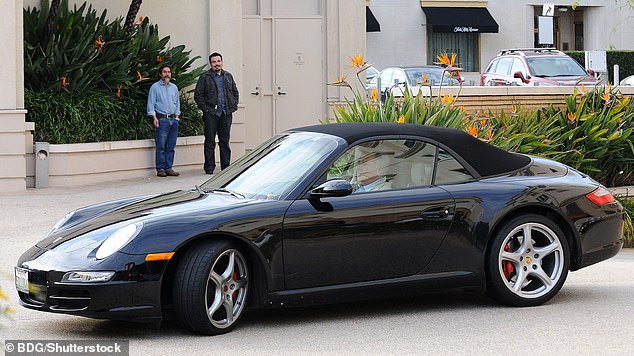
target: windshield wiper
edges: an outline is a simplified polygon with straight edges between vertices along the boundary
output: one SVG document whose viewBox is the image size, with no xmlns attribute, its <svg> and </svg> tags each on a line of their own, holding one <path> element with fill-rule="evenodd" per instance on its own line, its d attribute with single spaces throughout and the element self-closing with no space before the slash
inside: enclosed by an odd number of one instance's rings
<svg viewBox="0 0 634 356">
<path fill-rule="evenodd" d="M 223 188 L 211 188 L 213 189 L 206 190 L 206 192 L 219 193 L 226 193 L 231 195 L 237 198 L 244 198 L 246 197 L 242 194 Z"/>
<path fill-rule="evenodd" d="M 205 192 L 200 186 L 196 185 L 195 186 L 195 187 L 198 193 L 203 194 L 205 194 Z"/>
</svg>

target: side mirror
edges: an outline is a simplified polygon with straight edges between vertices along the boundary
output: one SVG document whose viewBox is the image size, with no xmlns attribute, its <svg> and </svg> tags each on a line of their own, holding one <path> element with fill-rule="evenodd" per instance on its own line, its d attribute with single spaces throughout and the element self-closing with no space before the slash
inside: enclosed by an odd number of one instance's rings
<svg viewBox="0 0 634 356">
<path fill-rule="evenodd" d="M 528 84 L 529 82 L 529 78 L 525 78 L 522 72 L 520 71 L 518 71 L 514 73 L 514 78 L 519 78 L 523 83 Z"/>
<path fill-rule="evenodd" d="M 344 179 L 336 179 L 325 182 L 312 190 L 311 189 L 310 196 L 314 198 L 329 197 L 339 197 L 346 196 L 352 194 L 353 188 L 350 182 Z"/>
</svg>

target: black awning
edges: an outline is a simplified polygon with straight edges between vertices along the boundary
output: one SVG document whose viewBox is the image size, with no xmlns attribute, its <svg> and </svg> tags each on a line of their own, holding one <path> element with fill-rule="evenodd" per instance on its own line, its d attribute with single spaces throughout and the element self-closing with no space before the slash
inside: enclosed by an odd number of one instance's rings
<svg viewBox="0 0 634 356">
<path fill-rule="evenodd" d="M 432 27 L 432 31 L 437 32 L 466 33 L 498 33 L 498 24 L 486 8 L 436 7 L 422 7 L 427 19 L 427 25 Z"/>
<path fill-rule="evenodd" d="M 366 32 L 380 32 L 380 25 L 376 18 L 373 14 L 369 7 L 370 6 L 366 6 Z"/>
</svg>

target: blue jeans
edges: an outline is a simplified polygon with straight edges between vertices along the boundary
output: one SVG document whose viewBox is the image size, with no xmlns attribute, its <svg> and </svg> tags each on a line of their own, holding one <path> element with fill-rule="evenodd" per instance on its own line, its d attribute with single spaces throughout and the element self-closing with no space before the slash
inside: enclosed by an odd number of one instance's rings
<svg viewBox="0 0 634 356">
<path fill-rule="evenodd" d="M 175 149 L 178 133 L 179 121 L 174 118 L 161 118 L 159 121 L 159 127 L 155 129 L 155 140 L 156 148 L 155 159 L 157 171 L 164 171 L 172 169 L 174 159 Z"/>
</svg>

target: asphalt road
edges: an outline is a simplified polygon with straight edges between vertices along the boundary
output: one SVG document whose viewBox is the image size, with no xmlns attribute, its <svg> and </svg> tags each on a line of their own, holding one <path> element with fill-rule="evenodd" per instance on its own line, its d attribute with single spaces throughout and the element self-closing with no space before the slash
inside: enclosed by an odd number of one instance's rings
<svg viewBox="0 0 634 356">
<path fill-rule="evenodd" d="M 32 311 L 19 306 L 13 283 L 13 266 L 21 253 L 40 239 L 57 220 L 73 209 L 90 204 L 125 197 L 191 187 L 204 181 L 206 176 L 197 172 L 186 172 L 179 178 L 150 178 L 71 188 L 49 188 L 14 194 L 0 194 L 0 286 L 11 299 L 1 304 L 17 309 L 10 319 L 0 319 L 0 346 L 5 340 L 66 339 L 130 339 L 130 355 L 212 355 L 221 353 L 239 355 L 283 354 L 372 355 L 398 354 L 437 355 L 634 355 L 634 250 L 624 250 L 612 259 L 570 274 L 566 283 L 558 295 L 546 305 L 530 308 L 511 308 L 500 306 L 480 294 L 465 292 L 447 292 L 407 298 L 305 308 L 259 311 L 249 311 L 235 330 L 227 335 L 208 337 L 192 335 L 174 323 L 165 323 L 159 331 L 131 323 L 97 320 Z"/>
</svg>

